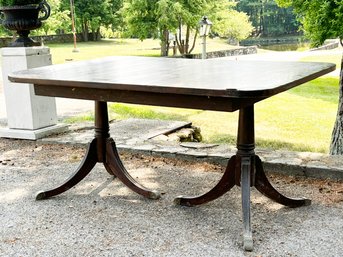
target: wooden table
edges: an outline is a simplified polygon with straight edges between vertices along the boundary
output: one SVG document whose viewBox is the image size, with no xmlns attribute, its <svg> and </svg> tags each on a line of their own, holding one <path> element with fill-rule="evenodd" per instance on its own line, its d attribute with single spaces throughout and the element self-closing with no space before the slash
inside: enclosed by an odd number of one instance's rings
<svg viewBox="0 0 343 257">
<path fill-rule="evenodd" d="M 118 154 L 115 143 L 109 134 L 107 102 L 115 102 L 221 111 L 231 112 L 239 110 L 239 116 L 237 142 L 237 153 L 230 158 L 226 170 L 221 179 L 215 187 L 203 195 L 192 197 L 179 196 L 174 200 L 177 204 L 189 206 L 199 205 L 214 200 L 230 190 L 234 185 L 241 186 L 244 230 L 243 238 L 244 250 L 252 250 L 253 246 L 250 217 L 250 187 L 253 186 L 263 194 L 276 202 L 289 207 L 297 207 L 311 204 L 309 199 L 294 199 L 284 196 L 271 185 L 266 176 L 260 158 L 255 154 L 254 109 L 255 103 L 325 74 L 335 69 L 335 65 L 327 63 L 277 62 L 249 61 L 232 61 L 219 59 L 197 60 L 166 58 L 132 57 L 109 57 L 95 60 L 69 63 L 38 68 L 14 73 L 8 77 L 13 82 L 33 83 L 36 95 L 86 99 L 95 101 L 95 137 L 89 145 L 87 153 L 77 170 L 61 185 L 53 189 L 39 193 L 35 199 L 45 199 L 62 193 L 79 183 L 92 169 L 97 162 L 103 163 L 108 173 L 118 178 L 133 191 L 147 198 L 156 199 L 160 197 L 159 193 L 143 187 L 132 178 L 123 165 Z"/>
</svg>

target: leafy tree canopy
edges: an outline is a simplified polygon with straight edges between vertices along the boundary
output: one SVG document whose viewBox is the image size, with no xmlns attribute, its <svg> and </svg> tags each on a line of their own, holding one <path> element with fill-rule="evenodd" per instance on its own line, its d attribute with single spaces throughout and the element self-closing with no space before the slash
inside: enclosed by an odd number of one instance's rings
<svg viewBox="0 0 343 257">
<path fill-rule="evenodd" d="M 291 8 L 280 8 L 274 0 L 240 0 L 237 4 L 237 10 L 243 12 L 247 13 L 255 29 L 254 34 L 256 36 L 276 36 L 281 35 L 294 34 L 298 33 L 299 23 L 296 18 Z"/>
<path fill-rule="evenodd" d="M 61 10 L 60 7 L 61 1 L 59 0 L 49 0 L 48 3 L 49 4 L 51 8 L 51 12 L 50 16 L 43 24 L 42 28 L 38 30 L 38 34 L 42 29 L 46 35 L 51 34 L 57 33 L 59 31 L 66 31 L 69 29 L 70 25 L 71 22 L 69 17 L 70 13 L 70 10 Z"/>
<path fill-rule="evenodd" d="M 100 38 L 100 26 L 108 26 L 117 24 L 116 22 L 118 10 L 121 8 L 122 0 L 91 0 L 93 1 L 85 0 L 78 0 L 74 1 L 76 17 L 78 22 L 77 23 L 81 28 L 85 41 L 89 40 L 88 39 L 88 32 L 92 31 L 94 39 Z M 70 10 L 70 0 L 62 0 L 62 6 L 64 10 Z"/>
<path fill-rule="evenodd" d="M 311 40 L 313 46 L 318 46 L 322 44 L 326 39 L 331 38 L 335 38 L 339 37 L 342 41 L 343 35 L 343 0 L 313 0 L 309 1 L 297 0 L 276 0 L 280 6 L 285 7 L 292 6 L 300 21 L 303 25 L 303 28 L 307 37 Z"/>
<path fill-rule="evenodd" d="M 237 33 L 237 31 L 247 29 L 248 36 L 251 31 L 248 19 L 245 14 L 240 15 L 232 10 L 235 5 L 235 1 L 225 0 L 130 0 L 124 0 L 124 6 L 121 13 L 127 25 L 127 30 L 130 35 L 140 38 L 142 40 L 149 37 L 161 38 L 162 55 L 167 55 L 167 51 L 162 49 L 169 49 L 169 39 L 170 33 L 174 34 L 175 41 L 181 54 L 186 54 L 191 53 L 194 48 L 195 42 L 197 37 L 199 22 L 202 16 L 207 16 L 214 23 L 213 31 L 220 36 L 234 37 L 237 41 L 246 36 L 241 33 Z M 229 26 L 241 26 L 240 29 L 230 30 Z M 249 25 L 242 27 L 246 22 Z"/>
</svg>

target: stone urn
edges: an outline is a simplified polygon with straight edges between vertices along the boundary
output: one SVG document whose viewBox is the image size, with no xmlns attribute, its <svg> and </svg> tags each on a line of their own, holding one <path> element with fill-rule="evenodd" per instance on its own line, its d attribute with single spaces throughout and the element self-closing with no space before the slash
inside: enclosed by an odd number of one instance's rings
<svg viewBox="0 0 343 257">
<path fill-rule="evenodd" d="M 47 19 L 50 15 L 50 7 L 47 2 L 44 0 L 37 5 L 8 6 L 0 7 L 0 11 L 2 14 L 1 22 L 4 27 L 10 30 L 15 30 L 19 37 L 13 42 L 8 46 L 13 47 L 22 47 L 39 46 L 41 42 L 36 42 L 28 37 L 30 31 L 42 27 L 42 21 Z"/>
</svg>

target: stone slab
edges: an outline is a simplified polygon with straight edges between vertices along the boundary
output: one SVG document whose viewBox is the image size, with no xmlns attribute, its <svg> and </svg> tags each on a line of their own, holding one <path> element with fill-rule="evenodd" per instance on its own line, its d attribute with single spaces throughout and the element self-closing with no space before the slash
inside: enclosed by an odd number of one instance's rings
<svg viewBox="0 0 343 257">
<path fill-rule="evenodd" d="M 6 128 L 1 128 L 0 131 L 0 137 L 7 138 L 25 139 L 30 140 L 35 140 L 43 138 L 53 134 L 57 134 L 65 132 L 68 130 L 68 125 L 64 124 L 59 124 L 55 125 L 39 129 L 33 130 L 14 129 Z"/>
<path fill-rule="evenodd" d="M 192 123 L 188 122 L 178 121 L 158 120 L 144 119 L 138 119 L 130 118 L 132 119 L 123 120 L 115 122 L 110 126 L 110 130 L 111 136 L 115 138 L 119 136 L 122 138 L 138 138 L 142 140 L 147 140 L 163 134 L 167 134 L 185 127 L 189 127 Z"/>
<path fill-rule="evenodd" d="M 189 125 L 189 123 L 176 121 L 165 121 L 131 119 L 127 120 L 117 121 L 110 124 L 111 135 L 115 140 L 119 150 L 130 152 L 137 152 L 149 155 L 157 155 L 167 157 L 174 157 L 183 159 L 210 162 L 222 165 L 226 165 L 229 158 L 236 153 L 236 149 L 234 146 L 219 144 L 218 145 L 198 143 L 194 142 L 188 143 L 183 143 L 167 141 L 162 141 L 155 140 L 157 136 Z M 263 161 L 264 168 L 267 172 L 286 175 L 299 176 L 324 179 L 331 179 L 343 181 L 343 156 L 331 156 L 319 153 L 292 152 L 268 149 L 261 149 L 257 148 L 256 151 Z M 89 124 L 86 126 L 79 126 L 78 130 L 59 135 L 54 137 L 47 138 L 40 140 L 46 143 L 67 143 L 76 145 L 80 144 L 83 145 L 88 143 L 93 137 L 94 131 Z"/>
<path fill-rule="evenodd" d="M 187 122 L 177 121 L 164 121 L 160 120 L 138 119 L 129 119 L 117 121 L 110 123 L 110 132 L 111 136 L 117 143 L 134 146 L 149 139 L 165 133 L 170 133 L 170 131 L 174 131 L 190 125 L 191 123 Z M 80 130 L 69 133 L 55 137 L 45 138 L 41 141 L 48 142 L 52 142 L 59 141 L 62 143 L 69 143 L 86 144 L 92 140 L 94 136 L 94 130 L 89 127 L 85 127 L 85 129 L 80 128 Z"/>
<path fill-rule="evenodd" d="M 183 147 L 195 149 L 199 149 L 212 148 L 218 146 L 218 144 L 207 144 L 195 142 L 182 142 L 180 145 Z"/>
</svg>

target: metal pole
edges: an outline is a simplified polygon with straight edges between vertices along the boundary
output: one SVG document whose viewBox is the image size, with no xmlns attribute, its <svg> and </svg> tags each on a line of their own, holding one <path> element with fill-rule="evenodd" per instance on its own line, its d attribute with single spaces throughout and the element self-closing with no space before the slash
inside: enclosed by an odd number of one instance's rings
<svg viewBox="0 0 343 257">
<path fill-rule="evenodd" d="M 202 59 L 206 59 L 207 55 L 206 57 L 206 36 L 205 34 L 202 38 Z"/>
<path fill-rule="evenodd" d="M 75 21 L 75 17 L 74 13 L 75 15 L 74 4 L 74 0 L 70 0 L 71 15 L 72 25 L 72 29 L 73 37 L 74 47 L 73 52 L 79 52 L 79 50 L 77 48 L 76 42 L 76 38 Z"/>
</svg>

